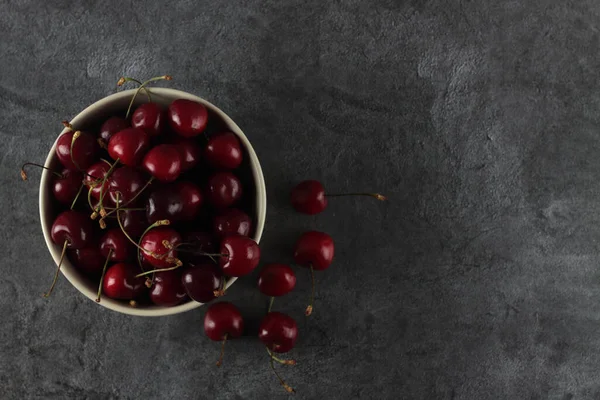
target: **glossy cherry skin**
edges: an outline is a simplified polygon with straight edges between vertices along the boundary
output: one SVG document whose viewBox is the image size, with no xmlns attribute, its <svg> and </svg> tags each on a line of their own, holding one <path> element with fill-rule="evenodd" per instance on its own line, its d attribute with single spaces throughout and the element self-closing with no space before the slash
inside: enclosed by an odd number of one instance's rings
<svg viewBox="0 0 600 400">
<path fill-rule="evenodd" d="M 244 212 L 235 208 L 231 208 L 223 211 L 218 215 L 214 217 L 213 224 L 213 230 L 217 236 L 222 237 L 233 234 L 237 234 L 245 236 L 249 236 L 252 226 L 252 219 Z"/>
<path fill-rule="evenodd" d="M 179 195 L 183 206 L 180 219 L 185 220 L 193 220 L 198 214 L 203 202 L 203 198 L 202 193 L 199 187 L 192 183 L 187 181 L 180 181 L 175 183 L 174 189 Z"/>
<path fill-rule="evenodd" d="M 132 243 L 129 241 L 120 228 L 114 228 L 107 231 L 102 237 L 100 241 L 100 251 L 104 259 L 108 256 L 110 251 L 110 260 L 116 262 L 124 262 L 133 257 L 135 250 Z"/>
<path fill-rule="evenodd" d="M 290 351 L 295 345 L 298 335 L 298 330 L 296 322 L 293 318 L 285 314 L 277 312 L 269 312 L 263 319 L 260 324 L 258 338 L 272 351 L 278 353 L 285 353 Z"/>
<path fill-rule="evenodd" d="M 134 112 L 131 118 L 131 127 L 143 129 L 150 137 L 158 136 L 163 131 L 165 120 L 164 113 L 161 107 L 155 103 L 151 102 L 149 103 L 145 103 L 139 106 Z"/>
<path fill-rule="evenodd" d="M 243 157 L 243 153 L 239 139 L 233 132 L 225 132 L 224 133 L 220 133 L 210 138 L 204 152 L 204 157 L 207 163 L 213 168 L 223 170 L 232 170 L 238 167 L 242 163 Z"/>
<path fill-rule="evenodd" d="M 319 181 L 313 180 L 307 180 L 300 183 L 294 187 L 291 193 L 291 202 L 293 207 L 299 212 L 311 215 L 317 214 L 323 211 L 327 205 L 327 199 L 325 195 L 325 191 L 323 186 Z"/>
<path fill-rule="evenodd" d="M 181 172 L 187 171 L 196 166 L 199 162 L 201 153 L 201 149 L 196 139 L 189 139 L 178 136 L 173 136 L 170 141 L 179 151 L 180 155 L 181 167 Z"/>
<path fill-rule="evenodd" d="M 75 141 L 73 145 L 73 154 L 71 158 L 71 144 L 74 133 L 74 131 L 69 131 L 62 134 L 59 138 L 56 145 L 56 154 L 59 160 L 65 168 L 73 170 L 85 170 L 95 162 L 97 161 L 97 155 L 99 150 L 99 146 L 94 136 L 87 132 L 80 132 L 80 136 Z"/>
<path fill-rule="evenodd" d="M 79 171 L 67 169 L 63 169 L 61 172 L 61 177 L 54 177 L 52 185 L 52 191 L 55 198 L 62 204 L 70 206 L 77 195 L 83 181 L 83 175 Z"/>
<path fill-rule="evenodd" d="M 184 270 L 181 279 L 184 287 L 189 297 L 198 302 L 205 303 L 215 299 L 214 292 L 220 288 L 222 273 L 217 265 L 209 263 L 204 264 L 187 266 Z"/>
<path fill-rule="evenodd" d="M 139 272 L 139 267 L 132 264 L 122 263 L 117 263 L 108 268 L 106 271 L 103 283 L 102 293 L 108 297 L 115 299 L 129 300 L 134 299 L 141 295 L 146 288 L 145 285 L 145 277 L 135 277 Z"/>
<path fill-rule="evenodd" d="M 239 179 L 232 172 L 218 172 L 209 177 L 206 193 L 208 199 L 212 205 L 219 209 L 227 208 L 238 202 L 242 196 L 242 185 Z"/>
<path fill-rule="evenodd" d="M 102 272 L 106 257 L 101 254 L 97 245 L 92 244 L 90 247 L 85 247 L 85 248 L 69 250 L 68 255 L 69 259 L 77 269 L 87 274 L 95 276 L 99 276 Z"/>
<path fill-rule="evenodd" d="M 148 224 L 151 224 L 157 221 L 166 219 L 173 223 L 181 220 L 183 211 L 183 200 L 179 193 L 173 189 L 173 185 L 166 185 L 157 188 L 150 194 L 146 202 L 146 212 Z"/>
<path fill-rule="evenodd" d="M 213 341 L 222 341 L 227 335 L 227 338 L 236 338 L 241 336 L 244 328 L 244 324 L 242 316 L 238 308 L 229 302 L 219 302 L 209 306 L 206 312 L 204 320 L 204 327 L 206 335 Z"/>
<path fill-rule="evenodd" d="M 157 268 L 165 268 L 175 266 L 174 260 L 178 254 L 176 247 L 181 241 L 181 236 L 175 230 L 165 227 L 158 227 L 147 232 L 142 238 L 140 244 L 145 251 L 142 252 L 143 258 L 151 265 Z M 163 241 L 167 241 L 173 249 L 169 249 L 163 245 Z M 147 252 L 151 252 L 161 258 L 157 258 Z"/>
<path fill-rule="evenodd" d="M 116 204 L 117 198 L 117 192 L 119 195 L 119 205 L 127 204 L 132 205 L 131 201 L 135 198 L 144 187 L 148 180 L 140 171 L 132 167 L 127 166 L 124 166 L 114 169 L 110 177 L 109 191 L 110 197 L 113 203 Z"/>
<path fill-rule="evenodd" d="M 104 199 L 110 199 L 108 189 L 110 182 L 110 178 L 108 178 L 103 185 L 101 182 L 96 182 L 100 179 L 102 179 L 105 177 L 111 166 L 107 162 L 99 161 L 88 168 L 85 175 L 84 180 L 88 191 L 91 187 L 91 196 L 98 200 L 100 199 L 102 193 L 104 193 Z"/>
<path fill-rule="evenodd" d="M 186 291 L 183 285 L 181 275 L 181 271 L 177 270 L 171 270 L 173 271 L 157 272 L 155 275 L 152 287 L 150 289 L 150 297 L 153 303 L 160 306 L 171 307 L 180 303 L 186 298 Z"/>
<path fill-rule="evenodd" d="M 122 210 L 118 212 L 118 214 L 120 219 L 123 226 L 123 228 L 128 235 L 135 239 L 140 237 L 144 232 L 149 225 L 147 221 L 146 212 L 145 210 Z"/>
<path fill-rule="evenodd" d="M 290 266 L 283 264 L 268 264 L 263 267 L 258 278 L 258 289 L 264 294 L 268 296 L 276 296 L 274 297 L 282 296 L 293 290 L 296 284 L 296 277 L 294 272 Z"/>
<path fill-rule="evenodd" d="M 189 100 L 183 99 L 179 99 L 172 102 L 168 108 L 168 120 L 170 125 L 177 134 L 184 137 L 193 137 L 202 133 L 206 127 L 208 120 L 208 113 L 206 107 L 199 103 Z"/>
<path fill-rule="evenodd" d="M 93 226 L 88 214 L 77 211 L 67 210 L 58 215 L 51 228 L 51 237 L 54 243 L 62 246 L 67 240 L 69 249 L 78 249 L 86 247 L 92 244 L 93 236 Z"/>
<path fill-rule="evenodd" d="M 115 134 L 130 127 L 129 122 L 125 118 L 114 116 L 106 120 L 102 125 L 100 129 L 99 137 L 106 143 L 108 143 L 111 137 Z"/>
<path fill-rule="evenodd" d="M 296 263 L 303 266 L 308 267 L 312 266 L 315 270 L 325 270 L 330 266 L 334 256 L 334 243 L 332 238 L 326 233 L 315 231 L 310 231 L 302 234 L 295 246 L 294 258 Z"/>
<path fill-rule="evenodd" d="M 239 235 L 228 235 L 221 241 L 220 250 L 220 254 L 225 254 L 219 257 L 219 264 L 224 274 L 233 277 L 238 277 L 248 275 L 255 269 L 259 262 L 260 258 L 260 249 L 257 243 L 253 240 L 245 236 Z"/>
<path fill-rule="evenodd" d="M 154 147 L 146 153 L 142 162 L 142 167 L 151 175 L 160 181 L 165 182 L 171 182 L 176 180 L 179 176 L 181 172 L 181 159 L 180 152 L 175 145 L 163 144 Z"/>
<path fill-rule="evenodd" d="M 133 167 L 139 165 L 148 149 L 150 144 L 148 135 L 146 134 L 144 130 L 136 128 L 128 128 L 113 135 L 108 144 L 108 152 L 112 159 L 115 160 L 119 159 L 122 164 Z"/>
<path fill-rule="evenodd" d="M 183 241 L 186 245 L 182 246 L 182 249 L 191 250 L 204 253 L 213 254 L 218 250 L 217 242 L 211 234 L 207 232 L 195 231 L 197 232 L 188 232 L 183 234 Z M 206 256 L 189 252 L 182 252 L 180 254 L 180 258 L 186 263 L 199 264 L 212 262 L 210 258 Z"/>
</svg>

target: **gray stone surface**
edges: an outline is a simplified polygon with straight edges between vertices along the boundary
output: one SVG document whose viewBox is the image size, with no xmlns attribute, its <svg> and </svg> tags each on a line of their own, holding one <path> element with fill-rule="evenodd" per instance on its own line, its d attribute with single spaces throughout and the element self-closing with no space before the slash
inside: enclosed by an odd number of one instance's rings
<svg viewBox="0 0 600 400">
<path fill-rule="evenodd" d="M 286 397 L 269 370 L 265 351 L 252 336 L 229 344 L 223 368 L 214 368 L 219 346 L 203 337 L 203 309 L 160 319 L 133 318 L 105 310 L 82 296 L 62 278 L 52 299 L 41 299 L 54 268 L 38 223 L 36 172 L 29 184 L 19 181 L 18 165 L 26 160 L 43 160 L 65 119 L 112 91 L 119 76 L 148 77 L 168 72 L 176 78 L 170 86 L 201 95 L 226 110 L 250 137 L 263 164 L 269 195 L 268 216 L 263 244 L 264 260 L 290 262 L 291 245 L 302 230 L 321 229 L 333 235 L 338 249 L 334 266 L 318 275 L 318 297 L 314 316 L 307 320 L 301 315 L 310 283 L 305 270 L 300 271 L 297 291 L 276 303 L 276 309 L 296 316 L 302 331 L 293 355 L 300 365 L 280 370 L 303 399 L 600 399 L 600 226 L 599 45 L 600 4 L 596 1 L 466 1 L 452 0 L 414 1 L 197 1 L 153 2 L 0 0 L 0 241 L 3 245 L 0 284 L 0 399 L 257 399 Z M 322 179 L 331 190 L 380 190 L 391 197 L 387 204 L 349 198 L 333 201 L 325 213 L 311 218 L 292 212 L 286 198 L 293 183 L 308 177 Z M 254 288 L 254 275 L 236 284 L 227 297 L 241 306 L 253 332 L 264 309 L 264 299 Z"/>
</svg>

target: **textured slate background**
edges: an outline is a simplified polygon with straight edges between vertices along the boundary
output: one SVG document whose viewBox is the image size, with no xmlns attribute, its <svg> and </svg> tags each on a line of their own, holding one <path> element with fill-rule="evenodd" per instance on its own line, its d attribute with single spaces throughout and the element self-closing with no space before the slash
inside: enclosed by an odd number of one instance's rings
<svg viewBox="0 0 600 400">
<path fill-rule="evenodd" d="M 119 75 L 147 77 L 170 72 L 175 78 L 171 86 L 203 96 L 227 111 L 249 136 L 263 164 L 270 199 L 263 245 L 265 261 L 290 261 L 291 246 L 299 233 L 310 228 L 325 230 L 334 237 L 338 251 L 334 266 L 320 275 L 315 316 L 306 321 L 302 315 L 310 280 L 300 270 L 298 290 L 275 305 L 297 318 L 302 331 L 293 355 L 300 365 L 281 370 L 301 398 L 452 399 L 600 399 L 600 275 L 599 270 L 600 228 L 599 43 L 600 3 L 592 0 L 556 1 L 435 0 L 431 1 L 211 1 L 145 2 L 0 0 L 0 242 L 2 246 L 0 289 L 0 398 L 5 399 L 136 399 L 251 399 L 287 397 L 269 371 L 265 350 L 251 337 L 230 343 L 223 368 L 213 367 L 219 346 L 203 337 L 203 310 L 160 319 L 133 318 L 105 310 L 84 298 L 62 278 L 52 299 L 41 299 L 54 268 L 38 225 L 36 172 L 29 184 L 19 181 L 18 166 L 25 160 L 42 160 L 66 118 L 113 91 Z M 321 215 L 310 218 L 293 213 L 286 198 L 292 184 L 307 177 L 322 179 L 331 190 L 379 190 L 391 196 L 388 204 L 340 198 Z M 253 288 L 255 276 L 238 283 L 228 296 L 242 307 L 251 333 L 264 309 L 264 298 Z"/>
</svg>

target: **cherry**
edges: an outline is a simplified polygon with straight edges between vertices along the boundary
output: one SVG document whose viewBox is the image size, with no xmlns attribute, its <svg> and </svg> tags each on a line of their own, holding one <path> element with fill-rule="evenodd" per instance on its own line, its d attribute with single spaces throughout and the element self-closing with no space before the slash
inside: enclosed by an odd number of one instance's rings
<svg viewBox="0 0 600 400">
<path fill-rule="evenodd" d="M 78 194 L 83 180 L 83 175 L 78 171 L 64 168 L 60 174 L 60 177 L 55 176 L 53 181 L 52 188 L 53 195 L 60 203 L 71 206 Z"/>
<path fill-rule="evenodd" d="M 167 219 L 172 222 L 175 222 L 180 220 L 183 213 L 183 200 L 179 193 L 174 190 L 172 185 L 160 187 L 153 191 L 149 196 L 146 203 L 146 210 L 147 220 L 149 223 L 153 223 L 159 220 Z"/>
<path fill-rule="evenodd" d="M 194 265 L 192 264 L 185 268 L 182 275 L 182 282 L 188 295 L 194 300 L 201 303 L 207 303 L 216 298 L 215 291 L 218 291 L 221 285 L 222 273 L 218 267 L 214 264 L 204 263 L 206 264 Z"/>
<path fill-rule="evenodd" d="M 207 196 L 209 200 L 215 207 L 220 209 L 229 207 L 235 204 L 242 196 L 242 186 L 240 180 L 235 175 L 230 172 L 218 172 L 208 178 Z"/>
<path fill-rule="evenodd" d="M 85 248 L 69 250 L 69 258 L 76 268 L 89 275 L 98 276 L 102 271 L 105 258 L 100 252 L 100 249 L 94 245 Z"/>
<path fill-rule="evenodd" d="M 100 161 L 92 165 L 87 169 L 85 177 L 85 183 L 88 188 L 91 188 L 91 196 L 99 200 L 101 196 L 101 193 L 104 193 L 104 199 L 109 199 L 108 193 L 109 189 L 110 179 L 108 179 L 103 183 L 98 181 L 104 178 L 108 172 L 111 166 L 110 164 L 104 161 Z"/>
<path fill-rule="evenodd" d="M 268 264 L 262 268 L 258 280 L 258 288 L 264 295 L 275 297 L 282 296 L 293 290 L 296 284 L 296 277 L 292 268 L 284 264 Z"/>
<path fill-rule="evenodd" d="M 69 210 L 61 213 L 55 220 L 51 228 L 51 237 L 54 243 L 62 245 L 62 250 L 59 262 L 56 269 L 52 284 L 48 292 L 44 293 L 44 297 L 48 297 L 52 292 L 58 279 L 59 274 L 66 252 L 67 248 L 72 249 L 81 249 L 91 244 L 93 235 L 93 227 L 91 221 L 86 214 L 77 211 Z"/>
<path fill-rule="evenodd" d="M 134 167 L 138 165 L 142 160 L 150 145 L 148 136 L 144 130 L 136 128 L 128 128 L 113 135 L 110 139 L 108 146 L 109 155 L 115 160 L 119 159 L 122 164 Z"/>
<path fill-rule="evenodd" d="M 134 248 L 123 232 L 118 228 L 114 228 L 107 231 L 100 240 L 100 251 L 103 257 L 115 262 L 123 262 L 133 257 L 134 252 Z"/>
<path fill-rule="evenodd" d="M 192 183 L 187 181 L 180 181 L 175 184 L 174 189 L 181 199 L 182 204 L 181 219 L 184 220 L 193 220 L 197 216 L 203 202 L 203 198 L 199 187 Z"/>
<path fill-rule="evenodd" d="M 313 307 L 315 288 L 314 270 L 325 270 L 330 266 L 334 255 L 334 243 L 332 238 L 326 233 L 315 231 L 310 231 L 302 234 L 295 246 L 294 258 L 297 264 L 310 268 L 312 284 L 312 291 L 309 305 L 304 313 L 308 316 L 312 313 Z"/>
<path fill-rule="evenodd" d="M 191 169 L 197 165 L 200 159 L 201 149 L 196 140 L 184 138 L 179 136 L 173 136 L 170 140 L 176 147 L 180 153 L 181 169 L 182 172 L 187 171 Z"/>
<path fill-rule="evenodd" d="M 125 118 L 114 116 L 106 120 L 102 125 L 100 129 L 99 137 L 104 143 L 108 143 L 111 137 L 115 134 L 130 127 L 129 122 Z"/>
<path fill-rule="evenodd" d="M 181 243 L 181 236 L 175 230 L 164 227 L 158 227 L 149 231 L 141 238 L 140 245 L 145 251 L 142 252 L 143 258 L 151 265 L 158 268 L 163 268 L 172 267 L 177 264 L 177 252 L 176 248 L 179 243 Z"/>
<path fill-rule="evenodd" d="M 253 271 L 259 263 L 260 255 L 260 249 L 257 243 L 253 240 L 245 236 L 239 235 L 228 235 L 221 241 L 220 250 L 220 254 L 224 254 L 219 259 L 219 264 L 225 275 L 235 277 L 247 275 Z"/>
<path fill-rule="evenodd" d="M 259 338 L 267 347 L 270 350 L 277 353 L 285 353 L 290 351 L 295 345 L 298 335 L 298 330 L 296 322 L 293 318 L 285 314 L 277 312 L 270 312 L 262 319 L 259 329 Z"/>
<path fill-rule="evenodd" d="M 299 212 L 311 215 L 317 214 L 323 211 L 326 207 L 328 202 L 327 197 L 352 196 L 369 196 L 381 201 L 386 200 L 386 197 L 378 193 L 355 193 L 333 194 L 326 194 L 323 186 L 319 181 L 313 180 L 305 180 L 294 187 L 291 193 L 291 202 L 294 208 Z"/>
<path fill-rule="evenodd" d="M 197 253 L 186 252 L 182 252 L 180 257 L 187 263 L 200 264 L 210 262 L 210 258 L 205 255 L 199 254 L 200 252 L 205 253 L 212 254 L 217 251 L 217 243 L 214 237 L 210 233 L 197 231 L 195 232 L 188 232 L 184 234 L 182 248 L 184 245 L 186 249 L 197 251 Z"/>
<path fill-rule="evenodd" d="M 179 99 L 172 102 L 168 108 L 168 120 L 171 126 L 176 133 L 184 137 L 193 137 L 202 133 L 206 127 L 208 119 L 208 113 L 206 107 L 199 103 L 189 100 L 183 99 Z"/>
<path fill-rule="evenodd" d="M 56 146 L 56 154 L 59 160 L 65 168 L 73 170 L 85 170 L 95 162 L 99 148 L 98 144 L 93 135 L 87 132 L 75 131 L 70 130 L 64 133 L 59 137 Z"/>
<path fill-rule="evenodd" d="M 115 205 L 117 202 L 117 193 L 118 195 L 120 205 L 133 203 L 134 199 L 136 199 L 149 183 L 148 181 L 140 171 L 130 166 L 125 166 L 114 169 L 109 179 L 110 180 L 109 189 L 110 198 Z"/>
<path fill-rule="evenodd" d="M 135 238 L 139 238 L 144 232 L 148 225 L 147 221 L 146 210 L 128 209 L 118 211 L 119 217 L 123 226 L 124 231 L 130 236 Z"/>
<path fill-rule="evenodd" d="M 127 263 L 117 263 L 108 268 L 105 273 L 102 285 L 102 292 L 110 298 L 128 300 L 134 299 L 143 293 L 146 288 L 144 277 L 136 277 L 136 272 L 138 271 L 138 267 Z"/>
<path fill-rule="evenodd" d="M 147 152 L 142 162 L 143 169 L 160 181 L 169 182 L 176 180 L 181 172 L 181 167 L 180 152 L 176 146 L 167 144 L 159 145 Z"/>
<path fill-rule="evenodd" d="M 233 234 L 237 234 L 245 236 L 249 236 L 252 225 L 252 219 L 244 212 L 236 208 L 232 208 L 224 211 L 214 217 L 213 224 L 213 229 L 216 234 L 221 237 Z"/>
<path fill-rule="evenodd" d="M 237 136 L 231 132 L 224 132 L 211 137 L 208 142 L 204 152 L 204 157 L 209 165 L 216 169 L 232 170 L 238 167 L 241 163 L 243 158 L 243 154 L 240 142 Z"/>
<path fill-rule="evenodd" d="M 134 112 L 131 118 L 131 127 L 143 129 L 150 137 L 158 136 L 162 131 L 164 127 L 164 112 L 158 104 L 151 102 L 140 105 Z"/>
<path fill-rule="evenodd" d="M 186 291 L 183 285 L 180 271 L 176 270 L 171 271 L 157 272 L 154 277 L 152 285 L 150 289 L 150 297 L 153 303 L 159 306 L 170 307 L 181 303 L 186 296 Z"/>
<path fill-rule="evenodd" d="M 227 339 L 240 337 L 243 332 L 244 324 L 242 316 L 237 307 L 228 302 L 219 302 L 209 306 L 206 312 L 204 320 L 204 329 L 207 336 L 214 341 L 222 341 L 221 356 L 216 366 L 220 366 L 222 362 L 224 351 L 224 347 Z"/>
</svg>

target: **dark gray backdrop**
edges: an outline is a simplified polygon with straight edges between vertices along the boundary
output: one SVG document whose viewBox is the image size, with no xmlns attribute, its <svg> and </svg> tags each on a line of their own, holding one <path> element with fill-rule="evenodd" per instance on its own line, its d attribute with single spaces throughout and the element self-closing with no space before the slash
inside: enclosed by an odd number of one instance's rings
<svg viewBox="0 0 600 400">
<path fill-rule="evenodd" d="M 36 172 L 29 183 L 20 182 L 17 166 L 25 160 L 42 161 L 65 120 L 112 91 L 121 74 L 143 78 L 165 73 L 175 76 L 170 86 L 201 95 L 228 112 L 254 144 L 264 169 L 269 198 L 263 260 L 289 262 L 292 243 L 301 231 L 315 228 L 331 233 L 338 248 L 334 266 L 319 275 L 315 315 L 307 321 L 301 314 L 309 287 L 307 274 L 299 274 L 298 290 L 275 305 L 298 319 L 301 330 L 297 347 L 292 353 L 300 365 L 281 370 L 301 398 L 450 399 L 600 399 L 600 278 L 598 256 L 600 244 L 599 27 L 599 1 L 524 1 L 468 0 L 398 1 L 187 1 L 157 2 L 0 0 L 0 234 L 2 275 L 0 279 L 0 398 L 137 399 L 251 399 L 287 397 L 269 371 L 265 350 L 250 338 L 230 343 L 223 368 L 214 368 L 219 346 L 203 337 L 203 310 L 160 319 L 133 318 L 105 310 L 82 296 L 62 278 L 52 299 L 42 299 L 54 268 L 38 223 Z M 390 196 L 388 204 L 340 198 L 318 217 L 301 216 L 291 211 L 286 197 L 293 183 L 308 177 L 322 179 L 331 190 L 379 190 Z M 253 328 L 265 305 L 252 276 L 235 285 L 227 297 L 240 305 Z"/>
</svg>

